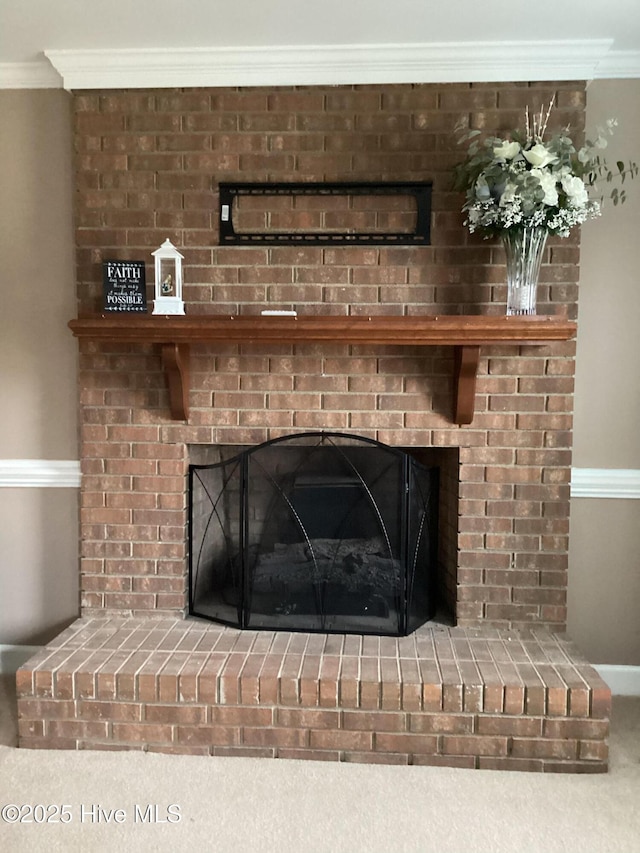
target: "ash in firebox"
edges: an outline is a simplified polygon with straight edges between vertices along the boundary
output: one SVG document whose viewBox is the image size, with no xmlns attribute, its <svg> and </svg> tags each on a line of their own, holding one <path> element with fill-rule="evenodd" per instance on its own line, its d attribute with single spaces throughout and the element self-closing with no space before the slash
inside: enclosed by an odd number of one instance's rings
<svg viewBox="0 0 640 853">
<path fill-rule="evenodd" d="M 403 566 L 400 561 L 394 558 L 383 537 L 363 539 L 315 539 L 294 544 L 277 543 L 272 552 L 263 554 L 259 558 L 253 574 L 253 592 L 273 591 L 284 586 L 314 583 L 338 583 L 349 593 L 372 587 L 379 594 L 392 594 L 397 591 Z"/>
</svg>

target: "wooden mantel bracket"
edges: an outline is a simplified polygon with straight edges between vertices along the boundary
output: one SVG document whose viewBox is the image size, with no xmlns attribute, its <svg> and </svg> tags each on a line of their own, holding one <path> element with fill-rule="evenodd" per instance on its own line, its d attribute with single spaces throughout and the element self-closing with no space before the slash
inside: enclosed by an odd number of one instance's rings
<svg viewBox="0 0 640 853">
<path fill-rule="evenodd" d="M 169 393 L 169 399 L 171 415 L 174 420 L 188 420 L 189 414 L 190 362 L 190 348 L 188 344 L 166 343 L 162 345 L 162 364 L 166 375 Z"/>
<path fill-rule="evenodd" d="M 161 346 L 163 368 L 166 373 L 172 418 L 186 421 L 189 416 L 190 364 L 190 344 L 195 343 L 214 344 L 218 343 L 259 344 L 347 343 L 374 346 L 453 347 L 455 360 L 455 395 L 453 420 L 460 425 L 471 424 L 474 415 L 476 380 L 481 347 L 506 344 L 544 346 L 556 341 L 567 341 L 576 336 L 576 324 L 563 314 L 529 316 L 435 315 L 411 316 L 387 315 L 366 316 L 320 315 L 297 316 L 214 315 L 190 317 L 138 316 L 92 316 L 70 321 L 69 326 L 76 337 L 90 340 L 129 343 L 153 343 Z"/>
<path fill-rule="evenodd" d="M 478 368 L 480 352 L 480 346 L 455 346 L 455 372 L 454 381 L 455 385 L 454 414 L 454 421 L 459 425 L 467 425 L 471 423 L 474 415 L 477 372 Z"/>
</svg>

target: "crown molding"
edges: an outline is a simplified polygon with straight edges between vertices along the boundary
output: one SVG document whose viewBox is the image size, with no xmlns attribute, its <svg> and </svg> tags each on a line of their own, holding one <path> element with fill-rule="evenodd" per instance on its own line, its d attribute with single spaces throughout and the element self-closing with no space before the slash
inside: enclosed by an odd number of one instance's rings
<svg viewBox="0 0 640 853">
<path fill-rule="evenodd" d="M 149 88 L 198 86 L 296 85 L 390 83 L 537 81 L 552 80 L 640 79 L 640 51 L 614 51 L 610 39 L 596 40 L 355 45 L 196 48 L 192 49 L 53 50 L 34 62 L 0 62 L 0 89 L 64 88 L 68 89 Z"/>
<path fill-rule="evenodd" d="M 610 51 L 601 61 L 596 70 L 595 79 L 635 79 L 640 78 L 640 51 Z"/>
<path fill-rule="evenodd" d="M 63 84 L 61 76 L 45 58 L 31 62 L 6 62 L 0 63 L 0 89 L 34 89 L 61 88 Z"/>
<path fill-rule="evenodd" d="M 573 468 L 571 479 L 571 497 L 578 498 L 603 498 L 640 499 L 640 469 L 619 469 Z"/>
<path fill-rule="evenodd" d="M 76 488 L 80 486 L 81 475 L 79 462 L 74 460 L 9 459 L 0 459 L 0 488 L 33 487 Z"/>
<path fill-rule="evenodd" d="M 46 56 L 60 75 L 65 89 L 148 88 L 195 86 L 331 85 L 379 83 L 477 82 L 567 80 L 591 80 L 604 62 L 613 42 L 609 39 L 589 40 L 449 43 L 236 47 L 183 49 L 59 50 L 44 51 Z"/>
</svg>

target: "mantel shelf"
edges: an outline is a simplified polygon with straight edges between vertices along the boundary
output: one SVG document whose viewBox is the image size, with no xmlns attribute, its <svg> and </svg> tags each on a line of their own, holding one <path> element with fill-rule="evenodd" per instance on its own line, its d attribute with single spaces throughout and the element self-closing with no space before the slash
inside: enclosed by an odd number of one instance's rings
<svg viewBox="0 0 640 853">
<path fill-rule="evenodd" d="M 172 417 L 178 420 L 188 420 L 190 345 L 196 343 L 290 344 L 319 342 L 387 346 L 451 346 L 455 348 L 455 404 L 454 421 L 460 425 L 471 423 L 474 412 L 476 377 L 481 346 L 506 344 L 521 345 L 545 345 L 555 341 L 568 341 L 576 335 L 576 323 L 561 315 L 511 316 L 455 315 L 399 316 L 395 315 L 357 316 L 330 315 L 308 316 L 216 315 L 182 316 L 146 315 L 122 315 L 118 316 L 93 316 L 70 321 L 69 326 L 76 337 L 100 341 L 135 343 L 156 343 L 161 345 L 163 364 L 167 376 Z"/>
</svg>

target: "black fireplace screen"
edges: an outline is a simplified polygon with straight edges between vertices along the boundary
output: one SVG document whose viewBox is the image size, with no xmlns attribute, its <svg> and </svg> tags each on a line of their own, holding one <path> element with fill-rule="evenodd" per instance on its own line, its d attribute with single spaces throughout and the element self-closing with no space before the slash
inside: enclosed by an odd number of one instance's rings
<svg viewBox="0 0 640 853">
<path fill-rule="evenodd" d="M 323 432 L 287 436 L 243 451 L 228 460 L 212 465 L 191 465 L 189 472 L 190 515 L 189 534 L 190 614 L 242 628 L 392 635 L 406 635 L 434 616 L 435 598 L 438 469 L 423 466 L 405 452 L 366 438 Z"/>
</svg>

